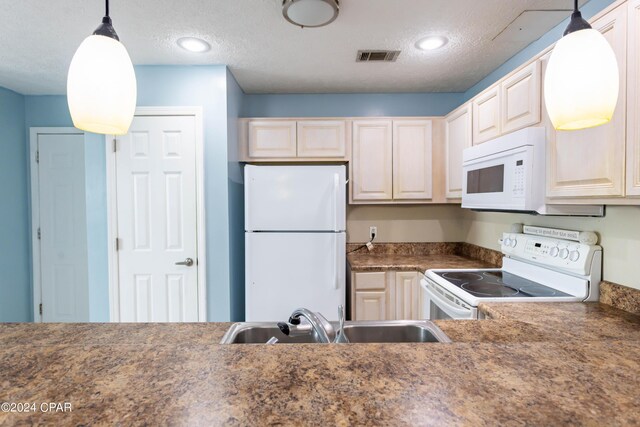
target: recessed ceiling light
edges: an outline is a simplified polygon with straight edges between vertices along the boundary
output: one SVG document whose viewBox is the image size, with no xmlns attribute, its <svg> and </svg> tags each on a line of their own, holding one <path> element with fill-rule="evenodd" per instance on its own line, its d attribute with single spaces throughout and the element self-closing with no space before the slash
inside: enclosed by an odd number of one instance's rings
<svg viewBox="0 0 640 427">
<path fill-rule="evenodd" d="M 417 48 L 423 50 L 433 50 L 438 49 L 442 47 L 448 43 L 448 38 L 441 36 L 430 36 L 422 39 L 417 42 L 416 45 Z"/>
<path fill-rule="evenodd" d="M 184 37 L 177 40 L 177 44 L 184 49 L 191 52 L 201 53 L 210 50 L 211 47 L 209 43 L 201 39 L 193 37 Z"/>
</svg>

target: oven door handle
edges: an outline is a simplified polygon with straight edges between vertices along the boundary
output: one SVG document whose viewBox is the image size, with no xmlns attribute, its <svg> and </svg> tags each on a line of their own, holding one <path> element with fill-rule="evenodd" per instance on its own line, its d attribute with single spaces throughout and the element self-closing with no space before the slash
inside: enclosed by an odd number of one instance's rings
<svg viewBox="0 0 640 427">
<path fill-rule="evenodd" d="M 449 302 L 445 299 L 441 297 L 430 289 L 424 283 L 423 288 L 427 295 L 430 300 L 434 301 L 439 308 L 454 319 L 472 319 L 472 311 L 469 309 L 462 308 Z"/>
</svg>

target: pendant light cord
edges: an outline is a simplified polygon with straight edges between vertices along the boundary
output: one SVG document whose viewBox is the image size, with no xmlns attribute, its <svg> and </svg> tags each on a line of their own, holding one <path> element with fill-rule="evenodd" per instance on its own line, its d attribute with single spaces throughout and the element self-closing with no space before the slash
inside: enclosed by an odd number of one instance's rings
<svg viewBox="0 0 640 427">
<path fill-rule="evenodd" d="M 574 0 L 574 12 L 577 12 L 578 10 L 578 0 Z M 107 0 L 107 4 L 108 2 L 108 0 Z"/>
<path fill-rule="evenodd" d="M 105 6 L 106 12 L 105 16 L 108 17 L 109 17 L 109 0 L 105 0 L 106 5 Z M 577 0 L 576 1 L 576 6 L 577 4 Z"/>
</svg>

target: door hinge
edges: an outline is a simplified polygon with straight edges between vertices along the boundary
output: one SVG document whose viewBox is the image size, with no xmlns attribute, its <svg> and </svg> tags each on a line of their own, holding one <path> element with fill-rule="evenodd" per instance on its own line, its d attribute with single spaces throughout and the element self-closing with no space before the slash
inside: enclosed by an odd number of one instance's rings
<svg viewBox="0 0 640 427">
<path fill-rule="evenodd" d="M 113 151 L 114 153 L 117 152 L 117 139 L 114 138 L 113 141 Z"/>
<path fill-rule="evenodd" d="M 115 238 L 115 250 L 118 251 L 120 250 L 120 240 L 119 238 Z"/>
<path fill-rule="evenodd" d="M 37 239 L 40 240 L 41 238 L 41 231 L 40 227 L 38 227 L 37 232 Z"/>
<path fill-rule="evenodd" d="M 39 163 L 39 150 L 37 150 L 35 154 L 35 162 L 38 163 Z"/>
<path fill-rule="evenodd" d="M 43 313 L 43 305 L 41 302 L 39 305 L 39 314 L 42 315 Z"/>
</svg>

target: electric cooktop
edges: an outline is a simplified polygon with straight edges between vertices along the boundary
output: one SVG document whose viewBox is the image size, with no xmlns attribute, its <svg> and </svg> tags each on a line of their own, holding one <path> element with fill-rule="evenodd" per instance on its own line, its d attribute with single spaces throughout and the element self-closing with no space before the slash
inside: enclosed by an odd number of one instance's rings
<svg viewBox="0 0 640 427">
<path fill-rule="evenodd" d="M 504 271 L 489 270 L 487 271 L 480 270 L 476 271 L 443 271 L 434 273 L 463 290 L 476 297 L 483 298 L 510 298 L 517 297 L 521 298 L 532 297 L 571 297 L 571 295 L 524 278 Z"/>
</svg>

